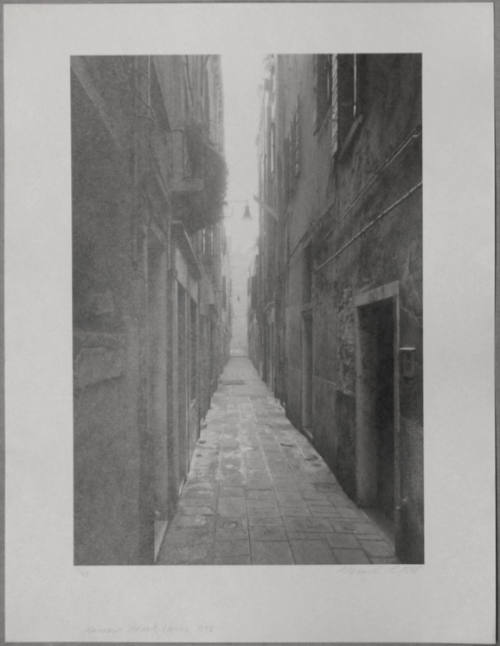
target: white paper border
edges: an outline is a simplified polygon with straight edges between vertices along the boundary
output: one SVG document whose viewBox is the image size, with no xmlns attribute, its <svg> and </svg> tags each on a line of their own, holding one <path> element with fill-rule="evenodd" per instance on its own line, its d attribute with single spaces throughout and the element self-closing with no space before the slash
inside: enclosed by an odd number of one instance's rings
<svg viewBox="0 0 500 646">
<path fill-rule="evenodd" d="M 458 642 L 489 643 L 494 641 L 494 233 L 493 4 L 460 4 L 16 5 L 5 6 L 5 126 L 6 542 L 6 641 L 173 641 L 254 642 L 281 641 Z M 215 53 L 236 55 L 243 47 L 264 53 L 365 52 L 423 52 L 424 237 L 424 394 L 426 562 L 424 566 L 72 567 L 72 463 L 71 248 L 69 57 L 76 54 L 148 54 Z"/>
</svg>

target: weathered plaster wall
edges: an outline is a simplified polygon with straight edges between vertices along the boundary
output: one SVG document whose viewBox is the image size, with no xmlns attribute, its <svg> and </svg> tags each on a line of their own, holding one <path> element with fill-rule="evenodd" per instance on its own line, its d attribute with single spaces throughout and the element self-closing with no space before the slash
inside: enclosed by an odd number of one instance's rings
<svg viewBox="0 0 500 646">
<path fill-rule="evenodd" d="M 355 298 L 371 290 L 396 281 L 399 291 L 399 347 L 415 347 L 416 371 L 412 378 L 399 377 L 399 429 L 402 513 L 398 523 L 398 551 L 406 561 L 423 561 L 423 486 L 422 247 L 422 206 L 421 95 L 421 61 L 418 55 L 367 55 L 363 91 L 363 118 L 347 149 L 341 145 L 332 160 L 332 120 L 328 117 L 317 124 L 314 64 L 312 56 L 277 56 L 277 132 L 278 170 L 283 161 L 280 157 L 297 101 L 300 107 L 301 167 L 293 195 L 289 199 L 280 193 L 280 212 L 279 245 L 286 257 L 280 268 L 285 276 L 277 316 L 284 323 L 280 329 L 282 353 L 273 358 L 278 367 L 277 384 L 283 378 L 287 414 L 297 427 L 302 428 L 302 394 L 304 389 L 302 359 L 305 247 L 312 242 L 315 268 L 313 279 L 312 313 L 313 325 L 313 435 L 315 444 L 335 472 L 346 491 L 357 498 L 356 411 L 360 404 L 356 399 L 357 328 Z"/>
<path fill-rule="evenodd" d="M 74 422 L 75 534 L 75 561 L 81 563 L 117 563 L 140 558 L 141 547 L 140 512 L 141 453 L 137 411 L 140 407 L 141 385 L 138 380 L 141 357 L 138 343 L 141 304 L 137 289 L 141 276 L 136 274 L 130 258 L 131 188 L 133 181 L 121 138 L 116 140 L 103 117 L 116 102 L 112 95 L 107 105 L 93 92 L 100 84 L 113 83 L 110 69 L 94 69 L 94 77 L 87 77 L 90 67 L 82 76 L 72 78 L 73 124 L 73 258 L 75 386 Z M 121 135 L 124 131 L 124 124 L 117 118 Z"/>
<path fill-rule="evenodd" d="M 315 276 L 317 307 L 315 311 L 315 374 L 329 383 L 316 391 L 315 440 L 349 493 L 356 496 L 356 485 L 353 477 L 355 461 L 356 405 L 355 393 L 356 373 L 356 338 L 354 296 L 374 288 L 397 281 L 399 285 L 399 346 L 415 346 L 418 368 L 414 379 L 399 381 L 400 398 L 401 480 L 404 519 L 399 551 L 407 559 L 420 561 L 423 557 L 422 380 L 422 218 L 421 190 L 417 190 L 404 198 L 421 180 L 421 140 L 417 131 L 421 124 L 420 101 L 420 71 L 417 57 L 370 57 L 367 93 L 369 108 L 358 138 L 336 168 L 334 190 L 336 198 L 329 238 L 321 237 L 319 261 L 333 256 L 390 206 L 403 198 L 401 203 L 373 224 Z M 385 162 L 413 135 L 414 138 L 391 164 L 376 175 Z M 371 187 L 356 201 L 356 197 L 374 177 Z M 334 400 L 333 415 L 327 414 Z"/>
<path fill-rule="evenodd" d="M 180 210 L 173 213 L 171 177 L 172 158 L 165 119 L 158 114 L 158 93 L 150 106 L 154 64 L 162 93 L 167 87 L 169 96 L 162 97 L 174 125 L 184 124 L 187 116 L 180 85 L 186 61 L 180 57 L 76 57 L 72 59 L 72 141 L 74 373 L 74 422 L 75 562 L 79 564 L 136 564 L 153 562 L 155 542 L 173 514 L 199 431 L 199 422 L 227 352 L 227 313 L 222 313 L 220 247 L 202 270 L 183 227 L 171 223 L 183 217 Z M 215 289 L 213 354 L 210 372 L 204 364 L 206 336 L 201 336 L 199 286 L 201 270 L 212 277 Z M 185 312 L 179 317 L 178 292 L 181 281 L 185 288 Z M 197 370 L 194 390 L 189 391 L 193 367 Z M 195 305 L 192 325 L 189 317 L 191 298 Z M 190 63 L 200 66 L 202 58 Z M 196 336 L 196 347 L 189 345 Z"/>
</svg>

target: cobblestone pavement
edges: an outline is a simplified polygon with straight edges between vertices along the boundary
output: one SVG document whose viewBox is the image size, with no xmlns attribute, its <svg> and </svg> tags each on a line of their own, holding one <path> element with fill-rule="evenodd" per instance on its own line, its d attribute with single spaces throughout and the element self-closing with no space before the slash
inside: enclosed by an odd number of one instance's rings
<svg viewBox="0 0 500 646">
<path fill-rule="evenodd" d="M 195 450 L 190 472 L 182 493 L 177 513 L 170 524 L 158 558 L 158 564 L 335 564 L 397 563 L 393 548 L 371 519 L 350 501 L 325 463 L 309 442 L 287 419 L 282 408 L 264 384 L 247 358 L 233 357 L 226 366 Z"/>
</svg>

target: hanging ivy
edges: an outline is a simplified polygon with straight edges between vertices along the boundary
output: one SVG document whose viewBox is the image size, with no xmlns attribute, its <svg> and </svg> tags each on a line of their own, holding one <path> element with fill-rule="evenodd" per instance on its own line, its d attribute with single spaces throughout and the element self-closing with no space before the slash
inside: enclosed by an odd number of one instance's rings
<svg viewBox="0 0 500 646">
<path fill-rule="evenodd" d="M 203 180 L 203 190 L 198 193 L 190 194 L 188 198 L 189 205 L 184 210 L 184 220 L 185 226 L 189 233 L 193 233 L 198 230 L 216 223 L 221 218 L 227 187 L 227 167 L 223 156 L 210 143 L 203 130 L 201 124 L 192 121 L 185 126 L 186 146 L 189 158 L 190 174 L 193 178 L 199 178 Z"/>
</svg>

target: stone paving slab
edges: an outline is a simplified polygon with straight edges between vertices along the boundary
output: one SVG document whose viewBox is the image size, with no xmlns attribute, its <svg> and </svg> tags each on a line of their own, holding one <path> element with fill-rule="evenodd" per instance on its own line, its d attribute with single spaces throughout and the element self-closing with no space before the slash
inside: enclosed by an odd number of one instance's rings
<svg viewBox="0 0 500 646">
<path fill-rule="evenodd" d="M 230 360 L 221 378 L 194 452 L 191 468 L 180 499 L 177 513 L 170 523 L 158 559 L 158 564 L 267 565 L 292 564 L 397 564 L 393 546 L 372 520 L 348 498 L 323 460 L 304 436 L 294 428 L 247 358 L 239 357 Z"/>
</svg>

